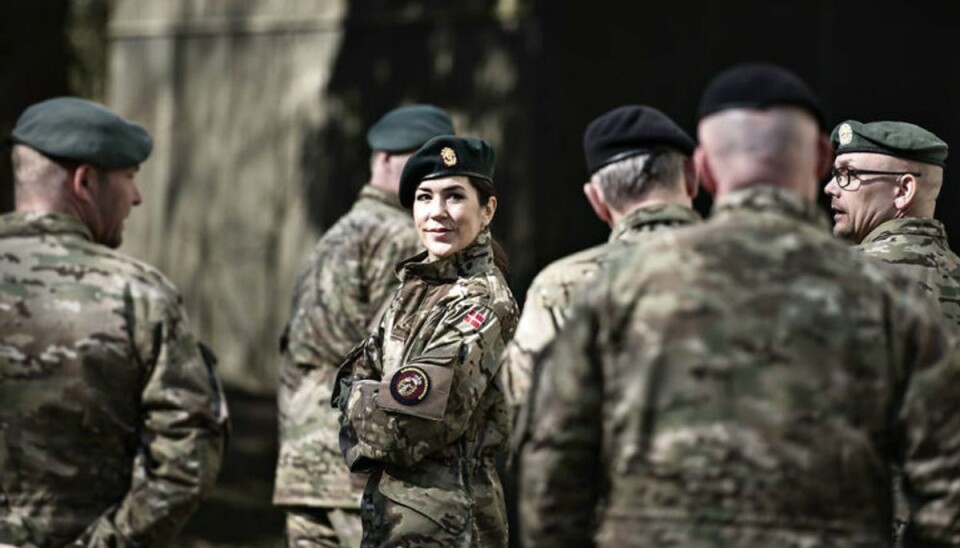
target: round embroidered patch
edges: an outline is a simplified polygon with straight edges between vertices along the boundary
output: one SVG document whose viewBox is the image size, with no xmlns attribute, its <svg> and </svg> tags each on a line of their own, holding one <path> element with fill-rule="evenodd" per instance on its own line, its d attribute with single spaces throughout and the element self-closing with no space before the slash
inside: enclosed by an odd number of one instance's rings
<svg viewBox="0 0 960 548">
<path fill-rule="evenodd" d="M 418 367 L 412 366 L 407 366 L 402 368 L 393 376 L 390 386 L 391 395 L 401 404 L 410 406 L 418 404 L 424 400 L 429 392 L 430 384 L 430 378 L 424 370 Z"/>
</svg>

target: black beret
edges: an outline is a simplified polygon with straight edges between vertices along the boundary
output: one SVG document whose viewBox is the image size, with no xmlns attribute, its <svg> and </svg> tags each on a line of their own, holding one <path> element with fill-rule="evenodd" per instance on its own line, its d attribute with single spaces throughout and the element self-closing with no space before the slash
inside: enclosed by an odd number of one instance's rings
<svg viewBox="0 0 960 548">
<path fill-rule="evenodd" d="M 139 165 L 148 157 L 152 149 L 152 140 L 148 132 L 142 127 L 125 119 L 98 103 L 74 97 L 60 97 L 40 102 L 30 106 L 21 114 L 11 134 L 12 141 L 32 148 L 50 157 L 90 164 L 107 169 L 129 168 Z"/>
<path fill-rule="evenodd" d="M 880 121 L 865 124 L 855 120 L 848 120 L 835 127 L 831 135 L 837 155 L 858 152 L 876 153 L 944 167 L 948 152 L 948 145 L 930 131 L 910 123 L 894 121 Z"/>
<path fill-rule="evenodd" d="M 695 145 L 693 139 L 668 117 L 657 109 L 646 106 L 622 106 L 606 113 L 595 119 L 588 125 L 583 138 L 584 150 L 588 172 L 592 174 L 606 165 L 658 149 L 672 148 L 688 156 L 692 155 Z"/>
<path fill-rule="evenodd" d="M 465 176 L 481 179 L 489 182 L 492 189 L 495 163 L 495 152 L 492 146 L 482 139 L 472 137 L 440 136 L 428 141 L 409 158 L 405 165 L 400 179 L 399 192 L 400 203 L 407 208 L 412 208 L 416 189 L 422 181 L 426 180 L 457 176 Z"/>
<path fill-rule="evenodd" d="M 421 104 L 415 104 L 397 108 L 387 113 L 371 126 L 367 133 L 367 142 L 373 151 L 402 152 L 416 149 L 435 136 L 454 134 L 453 124 L 447 112 L 433 105 Z"/>
<path fill-rule="evenodd" d="M 758 63 L 749 63 L 735 66 L 722 72 L 712 80 L 703 93 L 699 107 L 699 115 L 700 119 L 727 109 L 764 109 L 780 106 L 795 106 L 808 111 L 817 121 L 821 129 L 824 129 L 825 117 L 818 98 L 802 79 L 793 73 L 777 65 Z"/>
</svg>

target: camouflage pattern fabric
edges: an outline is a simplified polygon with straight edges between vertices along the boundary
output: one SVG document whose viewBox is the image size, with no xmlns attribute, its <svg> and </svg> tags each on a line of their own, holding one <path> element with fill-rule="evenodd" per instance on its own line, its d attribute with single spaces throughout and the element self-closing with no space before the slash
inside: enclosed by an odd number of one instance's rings
<svg viewBox="0 0 960 548">
<path fill-rule="evenodd" d="M 419 244 L 410 212 L 402 209 L 395 195 L 367 184 L 350 211 L 330 228 L 317 243 L 298 278 L 293 297 L 290 318 L 282 345 L 280 384 L 278 392 L 280 449 L 275 482 L 274 501 L 276 505 L 359 509 L 361 493 L 367 477 L 348 473 L 338 446 L 338 411 L 329 407 L 334 375 L 347 353 L 370 333 L 373 321 L 380 308 L 388 303 L 398 284 L 394 269 L 397 262 L 418 252 Z"/>
<path fill-rule="evenodd" d="M 359 548 L 362 537 L 362 524 L 358 510 L 334 508 L 290 507 L 286 513 L 286 544 L 288 548 Z"/>
<path fill-rule="evenodd" d="M 493 262 L 489 231 L 482 232 L 474 243 L 454 256 L 427 263 L 425 253 L 399 265 L 402 284 L 378 329 L 349 356 L 339 371 L 333 402 L 341 407 L 341 446 L 350 469 L 372 472 L 363 497 L 364 546 L 503 547 L 507 542 L 507 525 L 503 495 L 493 460 L 508 447 L 509 419 L 505 396 L 497 380 L 501 353 L 515 327 L 519 311 L 506 283 Z M 397 380 L 412 370 L 424 372 L 412 386 L 420 386 L 423 401 L 402 403 L 397 395 L 405 389 Z"/>
<path fill-rule="evenodd" d="M 532 364 L 535 355 L 548 345 L 568 319 L 574 296 L 593 279 L 602 268 L 625 248 L 647 239 L 651 234 L 663 230 L 691 224 L 700 220 L 700 215 L 690 208 L 674 204 L 658 204 L 637 209 L 626 216 L 614 227 L 607 243 L 593 247 L 555 261 L 543 269 L 532 282 L 515 335 L 504 353 L 502 371 L 512 412 L 517 416 L 528 395 L 532 374 Z"/>
<path fill-rule="evenodd" d="M 772 187 L 750 187 L 727 194 L 717 202 L 713 218 L 702 225 L 665 232 L 640 252 L 608 267 L 600 281 L 584 293 L 569 322 L 535 365 L 543 370 L 534 389 L 529 439 L 521 451 L 521 529 L 527 546 L 828 547 L 889 547 L 892 512 L 891 463 L 902 464 L 914 511 L 905 546 L 958 545 L 960 535 L 960 451 L 960 364 L 947 327 L 933 310 L 936 305 L 912 282 L 883 264 L 859 257 L 829 234 L 822 211 L 796 194 Z"/>
<path fill-rule="evenodd" d="M 0 542 L 23 546 L 166 546 L 196 507 L 202 495 L 212 488 L 221 463 L 228 411 L 212 364 L 206 362 L 190 329 L 176 288 L 156 269 L 93 242 L 87 226 L 70 216 L 14 213 L 0 217 L 0 480 Z"/>
<path fill-rule="evenodd" d="M 960 332 L 960 258 L 949 248 L 945 228 L 941 222 L 930 218 L 903 218 L 884 222 L 868 234 L 857 248 L 864 254 L 890 263 L 911 276 L 917 278 L 922 286 L 938 300 L 944 317 Z"/>
</svg>

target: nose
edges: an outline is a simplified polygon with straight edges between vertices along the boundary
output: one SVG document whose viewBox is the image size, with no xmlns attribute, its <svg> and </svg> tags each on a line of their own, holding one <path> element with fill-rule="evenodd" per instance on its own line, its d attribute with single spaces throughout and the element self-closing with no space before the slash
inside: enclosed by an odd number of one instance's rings
<svg viewBox="0 0 960 548">
<path fill-rule="evenodd" d="M 142 196 L 140 192 L 138 184 L 134 180 L 133 185 L 133 198 L 132 202 L 133 206 L 139 206 L 142 201 Z"/>
<path fill-rule="evenodd" d="M 836 183 L 835 177 L 831 177 L 827 184 L 825 185 L 824 189 L 824 193 L 829 196 L 834 197 L 839 197 L 840 193 L 839 187 Z"/>
<path fill-rule="evenodd" d="M 447 212 L 445 203 L 444 199 L 440 196 L 435 196 L 430 202 L 428 212 L 430 218 L 441 218 L 445 216 Z"/>
</svg>

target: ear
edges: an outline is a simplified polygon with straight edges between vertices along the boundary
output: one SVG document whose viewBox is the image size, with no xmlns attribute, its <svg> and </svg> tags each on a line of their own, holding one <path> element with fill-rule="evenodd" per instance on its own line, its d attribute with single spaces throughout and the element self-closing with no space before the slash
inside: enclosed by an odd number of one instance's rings
<svg viewBox="0 0 960 548">
<path fill-rule="evenodd" d="M 496 196 L 491 196 L 487 202 L 482 208 L 481 215 L 482 219 L 482 223 L 484 227 L 489 226 L 493 218 L 494 218 L 498 203 Z"/>
<path fill-rule="evenodd" d="M 66 184 L 66 191 L 72 201 L 81 205 L 88 205 L 94 203 L 94 185 L 97 174 L 95 169 L 91 166 L 87 164 L 82 164 L 74 170 Z"/>
<path fill-rule="evenodd" d="M 903 212 L 907 211 L 913 202 L 917 192 L 917 179 L 912 175 L 907 174 L 899 178 L 895 190 L 894 205 L 899 212 Z"/>
<path fill-rule="evenodd" d="M 712 174 L 704 149 L 698 146 L 694 153 L 694 163 L 697 176 L 699 183 L 707 193 L 713 196 L 716 194 L 716 181 Z"/>
<path fill-rule="evenodd" d="M 699 188 L 697 180 L 697 170 L 693 158 L 686 158 L 683 163 L 683 169 L 684 185 L 687 196 L 692 200 L 696 198 Z"/>
<path fill-rule="evenodd" d="M 598 185 L 591 181 L 589 181 L 583 185 L 583 191 L 587 199 L 598 218 L 606 224 L 611 225 L 612 221 L 612 216 L 610 208 Z"/>
<path fill-rule="evenodd" d="M 818 156 L 817 161 L 817 171 L 816 173 L 817 181 L 821 181 L 826 178 L 832 167 L 834 160 L 834 147 L 832 141 L 823 134 L 818 134 L 817 152 Z"/>
</svg>

